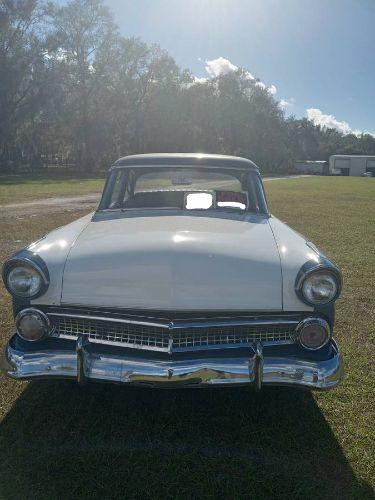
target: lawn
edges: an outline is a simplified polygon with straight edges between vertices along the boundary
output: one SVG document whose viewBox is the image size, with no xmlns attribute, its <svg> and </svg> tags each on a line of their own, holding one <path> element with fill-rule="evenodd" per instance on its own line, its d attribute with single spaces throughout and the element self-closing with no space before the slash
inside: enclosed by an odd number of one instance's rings
<svg viewBox="0 0 375 500">
<path fill-rule="evenodd" d="M 329 392 L 317 393 L 271 388 L 255 393 L 247 389 L 156 391 L 90 383 L 83 391 L 73 381 L 15 382 L 1 377 L 0 385 L 0 499 L 103 498 L 266 498 L 373 499 L 375 479 L 374 461 L 374 341 L 375 319 L 374 283 L 375 255 L 375 179 L 349 178 L 305 178 L 267 182 L 265 186 L 272 213 L 303 233 L 341 266 L 344 277 L 344 291 L 337 305 L 336 336 L 340 343 L 345 360 L 347 377 L 341 386 Z M 11 252 L 53 228 L 69 221 L 83 213 L 78 212 L 31 218 L 0 219 L 0 260 L 4 260 Z M 1 343 L 5 342 L 12 325 L 9 297 L 0 286 L 0 321 Z"/>
<path fill-rule="evenodd" d="M 103 190 L 104 179 L 98 178 L 86 178 L 78 179 L 74 178 L 52 179 L 32 179 L 25 177 L 14 177 L 0 177 L 0 205 L 20 203 L 32 201 L 38 199 L 53 197 L 68 196 L 76 196 L 94 193 L 99 193 Z"/>
</svg>

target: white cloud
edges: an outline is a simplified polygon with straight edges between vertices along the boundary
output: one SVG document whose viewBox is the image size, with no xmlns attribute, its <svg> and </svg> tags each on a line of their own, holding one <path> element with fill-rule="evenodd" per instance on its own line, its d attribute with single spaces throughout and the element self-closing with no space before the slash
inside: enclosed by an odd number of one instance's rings
<svg viewBox="0 0 375 500">
<path fill-rule="evenodd" d="M 204 77 L 198 77 L 193 75 L 194 84 L 202 84 L 206 83 L 208 79 Z"/>
<path fill-rule="evenodd" d="M 271 95 L 275 95 L 277 92 L 277 87 L 273 84 L 271 84 L 268 88 L 265 83 L 261 81 L 257 81 L 256 80 L 255 85 L 263 89 L 268 91 Z M 252 79 L 254 79 L 253 77 Z"/>
<path fill-rule="evenodd" d="M 371 135 L 375 138 L 375 133 L 371 133 L 366 131 L 362 131 L 358 129 L 352 129 L 347 122 L 337 120 L 335 116 L 328 114 L 324 114 L 320 109 L 316 108 L 310 108 L 306 110 L 307 118 L 315 124 L 315 125 L 319 125 L 323 128 L 331 128 L 335 129 L 344 134 L 353 134 L 358 136 L 362 134 L 367 134 Z"/>
<path fill-rule="evenodd" d="M 311 121 L 316 125 L 319 125 L 324 128 L 332 128 L 338 130 L 344 134 L 348 134 L 353 132 L 348 123 L 344 121 L 340 121 L 336 119 L 334 115 L 324 114 L 320 109 L 316 108 L 310 108 L 306 110 L 307 118 Z"/>
<path fill-rule="evenodd" d="M 266 86 L 263 82 L 259 81 L 258 81 L 254 83 L 256 84 L 255 85 L 263 89 L 267 88 L 266 87 Z"/>
<path fill-rule="evenodd" d="M 292 97 L 288 99 L 281 99 L 279 102 L 279 106 L 284 109 L 291 107 L 295 104 L 295 99 Z"/>
<path fill-rule="evenodd" d="M 209 76 L 212 78 L 219 77 L 217 76 L 228 74 L 226 73 L 237 71 L 238 67 L 230 62 L 227 58 L 220 57 L 212 60 L 206 60 L 205 63 L 206 63 L 205 68 Z"/>
<path fill-rule="evenodd" d="M 277 93 L 277 89 L 275 85 L 271 84 L 268 88 L 268 92 L 272 95 L 275 95 Z"/>
<path fill-rule="evenodd" d="M 255 77 L 248 71 L 245 72 L 245 77 L 250 80 L 253 81 L 251 80 L 255 80 Z"/>
<path fill-rule="evenodd" d="M 227 59 L 223 57 L 219 57 L 212 60 L 205 60 L 205 69 L 208 74 L 210 78 L 215 78 L 219 76 L 234 72 L 238 70 L 238 66 L 237 66 Z M 266 84 L 260 81 L 256 81 L 254 84 L 263 89 L 267 89 L 271 95 L 275 95 L 277 91 L 276 85 L 271 84 L 268 88 Z M 252 81 L 256 80 L 254 76 L 248 71 L 246 71 L 246 77 Z"/>
</svg>

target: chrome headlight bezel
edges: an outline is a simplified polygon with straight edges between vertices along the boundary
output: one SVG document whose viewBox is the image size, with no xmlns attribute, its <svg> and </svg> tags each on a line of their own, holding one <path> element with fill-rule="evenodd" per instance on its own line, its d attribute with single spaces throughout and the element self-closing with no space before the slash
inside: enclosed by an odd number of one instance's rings
<svg viewBox="0 0 375 500">
<path fill-rule="evenodd" d="M 34 308 L 27 308 L 22 310 L 16 315 L 15 319 L 15 323 L 17 334 L 20 338 L 28 342 L 37 342 L 41 340 L 50 334 L 52 330 L 52 326 L 50 320 L 46 314 L 38 309 Z M 27 315 L 36 316 L 42 326 L 42 330 L 40 336 L 37 338 L 29 338 L 23 334 L 20 325 L 22 321 Z"/>
<path fill-rule="evenodd" d="M 16 256 L 8 260 L 3 267 L 2 276 L 5 287 L 12 296 L 22 300 L 27 300 L 37 298 L 45 293 L 49 285 L 49 275 L 48 270 L 42 259 L 39 258 L 40 264 L 38 261 L 25 256 Z M 22 268 L 30 270 L 30 269 L 40 277 L 40 284 L 38 288 L 35 292 L 31 293 L 26 292 L 22 293 L 17 292 L 11 285 L 9 281 L 9 274 L 17 268 Z"/>
<path fill-rule="evenodd" d="M 296 329 L 296 338 L 300 346 L 305 349 L 310 351 L 314 351 L 318 350 L 327 345 L 332 338 L 332 331 L 330 327 L 328 322 L 322 318 L 318 317 L 307 317 L 302 320 L 298 325 Z M 321 344 L 316 347 L 309 346 L 303 342 L 303 338 L 302 337 L 304 329 L 308 327 L 315 325 L 322 329 L 325 333 L 325 338 Z"/>
<path fill-rule="evenodd" d="M 342 278 L 340 270 L 329 261 L 328 260 L 317 263 L 309 261 L 301 268 L 297 276 L 295 284 L 295 290 L 298 297 L 306 304 L 313 307 L 325 306 L 331 304 L 337 300 L 340 295 L 342 287 Z M 313 301 L 308 299 L 303 292 L 303 286 L 307 279 L 318 273 L 326 274 L 335 280 L 336 290 L 330 299 L 325 301 Z"/>
</svg>

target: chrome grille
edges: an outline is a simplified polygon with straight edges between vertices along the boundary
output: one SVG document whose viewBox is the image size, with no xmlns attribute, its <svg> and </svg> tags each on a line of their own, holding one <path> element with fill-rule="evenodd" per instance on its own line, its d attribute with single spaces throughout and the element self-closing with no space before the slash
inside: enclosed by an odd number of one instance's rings
<svg viewBox="0 0 375 500">
<path fill-rule="evenodd" d="M 75 339 L 85 333 L 92 342 L 116 345 L 135 348 L 175 352 L 202 349 L 209 349 L 244 346 L 259 341 L 263 344 L 288 343 L 293 343 L 296 323 L 292 321 L 285 324 L 278 324 L 263 322 L 252 325 L 250 321 L 246 324 L 220 324 L 215 325 L 200 323 L 198 327 L 193 323 L 186 322 L 181 326 L 170 323 L 159 324 L 135 322 L 112 318 L 93 318 L 89 316 L 60 315 L 55 313 L 49 315 L 54 327 L 54 335 L 59 337 Z"/>
<path fill-rule="evenodd" d="M 72 317 L 61 316 L 54 319 L 55 331 L 60 336 L 77 337 L 83 334 L 87 334 L 90 340 L 97 341 L 104 341 L 119 344 L 127 344 L 141 347 L 160 348 L 168 348 L 168 331 L 162 333 L 160 328 L 136 324 L 115 322 L 115 321 L 85 319 Z"/>
</svg>

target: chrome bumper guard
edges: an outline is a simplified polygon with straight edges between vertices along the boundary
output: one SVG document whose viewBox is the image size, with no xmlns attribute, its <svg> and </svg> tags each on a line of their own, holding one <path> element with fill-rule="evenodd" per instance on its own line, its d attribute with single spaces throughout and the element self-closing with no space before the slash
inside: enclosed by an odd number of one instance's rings
<svg viewBox="0 0 375 500">
<path fill-rule="evenodd" d="M 206 354 L 196 359 L 174 360 L 137 357 L 117 351 L 116 353 L 100 352 L 90 350 L 90 343 L 86 335 L 81 335 L 77 341 L 75 350 L 37 350 L 30 352 L 24 352 L 12 346 L 12 340 L 6 347 L 2 362 L 2 370 L 7 376 L 16 379 L 51 378 L 75 378 L 81 385 L 90 380 L 156 387 L 175 387 L 251 385 L 258 390 L 264 385 L 284 385 L 317 389 L 328 389 L 337 385 L 344 376 L 341 356 L 337 344 L 332 340 L 333 355 L 329 359 L 321 361 L 299 359 L 294 356 L 264 356 L 261 343 L 256 343 L 246 356 L 220 356 L 219 351 L 215 357 L 210 357 Z"/>
</svg>

